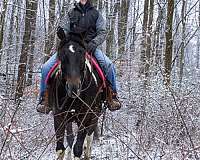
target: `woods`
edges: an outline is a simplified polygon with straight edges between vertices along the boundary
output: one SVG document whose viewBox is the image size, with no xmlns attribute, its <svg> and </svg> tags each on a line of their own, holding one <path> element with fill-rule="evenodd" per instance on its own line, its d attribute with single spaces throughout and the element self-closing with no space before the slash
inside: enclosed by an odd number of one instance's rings
<svg viewBox="0 0 200 160">
<path fill-rule="evenodd" d="M 26 77 L 26 68 L 28 68 L 27 64 L 28 66 L 28 63 L 31 71 L 33 67 L 33 53 L 28 53 L 34 50 L 33 48 L 34 48 L 33 44 L 34 44 L 36 18 L 37 2 L 31 1 L 26 1 L 26 5 L 25 22 L 25 29 L 23 37 L 23 42 L 22 49 L 19 60 L 17 82 L 16 93 L 16 97 L 17 99 L 21 97 L 22 97 L 24 88 L 25 87 Z M 30 55 L 29 58 L 29 63 L 28 62 L 28 55 Z M 30 76 L 28 77 L 31 78 Z M 31 81 L 30 79 L 28 80 Z"/>
<path fill-rule="evenodd" d="M 98 158 L 106 158 L 100 150 L 105 151 L 110 159 L 115 159 L 110 155 L 115 155 L 119 159 L 156 159 L 160 156 L 160 159 L 199 159 L 200 155 L 200 115 L 200 80 L 200 0 L 120 0 L 92 0 L 94 6 L 99 9 L 106 21 L 107 37 L 104 43 L 100 48 L 111 58 L 117 69 L 117 79 L 119 90 L 119 96 L 123 103 L 123 108 L 115 113 L 108 112 L 103 130 L 105 135 L 112 137 L 106 140 L 102 148 L 96 145 L 96 151 L 92 154 Z M 52 141 L 47 141 L 46 136 L 53 139 L 54 135 L 50 132 L 53 122 L 50 116 L 42 118 L 35 112 L 39 87 L 40 73 L 40 67 L 50 56 L 52 48 L 56 48 L 59 42 L 56 32 L 60 19 L 72 8 L 75 2 L 74 0 L 1 0 L 0 5 L 0 159 L 13 159 L 17 155 L 17 159 L 36 159 L 40 157 L 48 157 L 48 150 L 51 154 L 50 159 L 54 158 L 51 145 Z M 109 149 L 112 141 L 115 149 Z M 35 137 L 29 136 L 28 129 Z M 15 154 L 20 150 L 21 154 Z"/>
</svg>

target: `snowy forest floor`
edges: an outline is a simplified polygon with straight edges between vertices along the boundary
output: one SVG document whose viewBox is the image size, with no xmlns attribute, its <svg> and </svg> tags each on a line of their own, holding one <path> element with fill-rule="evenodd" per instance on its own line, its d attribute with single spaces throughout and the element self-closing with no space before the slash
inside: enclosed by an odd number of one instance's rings
<svg viewBox="0 0 200 160">
<path fill-rule="evenodd" d="M 92 150 L 92 160 L 114 160 L 149 159 L 195 159 L 200 156 L 200 96 L 199 80 L 193 81 L 194 85 L 186 84 L 184 92 L 175 92 L 171 93 L 166 90 L 161 83 L 160 80 L 151 82 L 152 85 L 144 91 L 142 87 L 142 83 L 136 74 L 137 70 L 137 66 L 133 67 L 134 62 L 123 61 L 122 67 L 119 70 L 119 85 L 120 89 L 119 96 L 123 103 L 123 107 L 120 111 L 112 112 L 107 111 L 103 134 L 94 144 Z M 16 105 L 10 100 L 1 97 L 0 104 L 1 115 L 0 138 L 0 159 L 5 160 L 37 160 L 35 159 L 50 160 L 55 159 L 55 141 L 53 125 L 53 118 L 52 114 L 46 115 L 42 115 L 36 112 L 36 97 L 33 91 L 33 87 L 28 87 L 22 101 L 13 120 L 12 124 L 9 123 L 16 109 Z"/>
</svg>

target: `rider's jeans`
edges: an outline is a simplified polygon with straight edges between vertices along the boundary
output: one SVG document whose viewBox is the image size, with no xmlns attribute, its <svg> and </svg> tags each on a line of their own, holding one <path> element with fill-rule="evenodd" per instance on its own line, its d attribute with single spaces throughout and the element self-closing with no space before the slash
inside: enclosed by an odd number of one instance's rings
<svg viewBox="0 0 200 160">
<path fill-rule="evenodd" d="M 116 72 L 114 64 L 112 62 L 101 50 L 97 49 L 96 50 L 94 54 L 94 55 L 100 65 L 100 66 L 104 72 L 108 81 L 111 83 L 112 90 L 115 92 L 117 91 L 116 84 Z M 50 57 L 48 61 L 44 63 L 41 69 L 41 73 L 40 90 L 40 97 L 43 96 L 43 95 L 45 91 L 47 86 L 45 82 L 46 76 L 47 78 L 48 73 L 53 66 L 56 62 L 57 58 L 57 53 L 54 54 L 54 55 Z"/>
</svg>

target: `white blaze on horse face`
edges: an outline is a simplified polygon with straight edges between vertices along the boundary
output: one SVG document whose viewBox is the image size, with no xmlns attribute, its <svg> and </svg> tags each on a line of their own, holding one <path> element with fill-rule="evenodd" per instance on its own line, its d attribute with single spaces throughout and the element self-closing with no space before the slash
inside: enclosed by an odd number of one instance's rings
<svg viewBox="0 0 200 160">
<path fill-rule="evenodd" d="M 71 45 L 69 46 L 69 50 L 73 53 L 75 53 L 74 47 L 75 46 Z"/>
</svg>

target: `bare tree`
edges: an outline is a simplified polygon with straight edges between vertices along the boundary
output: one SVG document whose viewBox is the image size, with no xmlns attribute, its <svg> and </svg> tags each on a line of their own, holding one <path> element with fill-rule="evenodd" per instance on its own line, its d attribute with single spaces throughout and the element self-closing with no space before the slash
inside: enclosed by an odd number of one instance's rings
<svg viewBox="0 0 200 160">
<path fill-rule="evenodd" d="M 103 3 L 105 3 L 101 0 L 98 0 L 98 9 L 102 9 L 103 7 Z"/>
<path fill-rule="evenodd" d="M 139 73 L 140 75 L 145 73 L 146 53 L 146 49 L 147 45 L 146 38 L 147 31 L 148 19 L 149 0 L 145 0 L 144 3 L 144 14 L 143 18 L 142 31 L 142 37 L 141 48 L 141 52 L 140 61 L 141 61 Z"/>
<path fill-rule="evenodd" d="M 196 67 L 199 68 L 199 63 L 200 59 L 199 61 L 200 57 L 200 0 L 199 2 L 199 8 L 198 21 L 198 26 L 199 30 L 198 28 L 197 42 L 197 47 L 196 56 L 197 54 L 196 59 Z"/>
<path fill-rule="evenodd" d="M 23 96 L 24 87 L 26 80 L 26 73 L 27 65 L 28 53 L 30 49 L 29 45 L 30 43 L 31 36 L 31 32 L 30 30 L 32 26 L 32 21 L 36 18 L 35 7 L 37 3 L 38 2 L 26 0 L 26 6 L 25 23 L 25 32 L 23 38 L 22 51 L 20 55 L 18 70 L 17 86 L 16 88 L 15 99 L 18 99 Z"/>
<path fill-rule="evenodd" d="M 172 66 L 171 67 L 172 63 L 172 59 L 173 43 L 173 39 L 172 34 L 173 26 L 174 4 L 174 0 L 168 0 L 167 11 L 167 15 L 166 32 L 166 39 L 165 56 L 165 73 L 164 77 L 165 75 L 165 80 L 166 84 L 170 84 L 170 77 Z"/>
<path fill-rule="evenodd" d="M 49 55 L 51 50 L 54 45 L 55 39 L 55 13 L 56 1 L 54 0 L 50 0 L 49 3 L 49 15 L 48 28 L 48 32 L 46 36 L 45 51 L 45 61 L 47 61 L 50 55 Z M 43 20 L 46 21 L 46 19 Z M 46 22 L 45 23 L 46 25 Z"/>
<path fill-rule="evenodd" d="M 2 49 L 3 41 L 4 26 L 5 20 L 5 18 L 6 14 L 5 16 L 7 9 L 7 0 L 4 0 L 3 3 L 3 10 L 0 17 L 0 49 Z M 0 65 L 1 63 L 1 53 L 0 55 Z"/>
<path fill-rule="evenodd" d="M 114 36 L 115 22 L 117 14 L 117 8 L 119 4 L 119 2 L 118 2 L 114 4 L 113 3 L 111 0 L 110 7 L 109 6 L 109 2 L 106 2 L 106 8 L 107 18 L 106 16 L 107 21 L 108 35 L 106 41 L 106 52 L 108 56 L 111 56 L 113 51 L 113 44 Z"/>
<path fill-rule="evenodd" d="M 154 37 L 154 46 L 155 58 L 154 62 L 155 62 L 154 64 L 156 68 L 157 69 L 159 65 L 161 65 L 162 48 L 161 42 L 159 41 L 161 41 L 162 27 L 163 27 L 162 24 L 163 19 L 165 10 L 164 7 L 162 7 L 160 2 L 158 2 L 158 16 L 156 22 L 156 27 Z"/>
<path fill-rule="evenodd" d="M 10 75 L 13 73 L 10 73 L 12 69 L 12 65 L 11 64 L 13 60 L 12 52 L 13 53 L 14 51 L 14 46 L 11 45 L 15 43 L 14 37 L 15 37 L 14 31 L 15 29 L 15 25 L 13 25 L 15 22 L 16 5 L 16 0 L 14 0 L 11 10 L 11 16 L 9 24 L 10 23 L 8 30 L 8 48 L 5 53 L 6 53 L 6 93 L 4 94 L 8 95 L 10 86 L 9 83 L 10 85 Z"/>
<path fill-rule="evenodd" d="M 125 43 L 126 38 L 127 24 L 128 16 L 128 12 L 130 4 L 130 0 L 122 0 L 121 3 L 117 3 L 119 4 L 118 13 L 118 45 L 119 47 L 118 52 L 119 54 L 123 54 L 125 50 L 126 42 Z"/>
<path fill-rule="evenodd" d="M 32 85 L 33 69 L 34 52 L 35 40 L 36 23 L 36 19 L 37 11 L 38 2 L 37 0 L 31 5 L 33 5 L 32 8 L 33 11 L 32 14 L 31 27 L 30 25 L 31 29 L 31 35 L 29 44 L 30 54 L 28 56 L 28 76 L 27 85 Z"/>
<path fill-rule="evenodd" d="M 182 21 L 181 19 L 182 25 L 182 34 L 181 45 L 180 60 L 179 64 L 180 64 L 179 79 L 179 85 L 181 86 L 183 76 L 184 60 L 185 49 L 186 45 L 185 47 L 186 30 L 186 2 L 187 4 L 186 0 L 182 0 L 182 9 L 181 13 Z"/>
<path fill-rule="evenodd" d="M 147 47 L 146 54 L 145 58 L 146 56 L 145 67 L 145 76 L 147 77 L 149 76 L 149 72 L 151 71 L 149 71 L 152 59 L 153 59 L 152 44 L 152 38 L 153 18 L 154 4 L 154 0 L 150 0 L 149 13 L 148 24 L 148 28 L 147 30 L 148 34 L 146 38 L 147 38 Z"/>
<path fill-rule="evenodd" d="M 181 16 L 180 16 L 181 14 L 179 12 L 179 8 L 177 7 L 175 7 L 174 10 L 175 13 L 174 14 L 176 18 L 174 20 L 174 25 L 176 29 L 174 30 L 176 31 L 174 35 L 174 38 L 175 40 L 173 44 L 174 47 L 172 48 L 174 49 L 173 52 L 175 54 L 176 66 L 176 67 L 180 67 L 180 56 L 179 52 L 180 54 L 180 48 L 181 40 L 180 38 L 181 32 L 180 28 L 181 29 L 180 25 L 182 21 L 181 20 Z M 176 1 L 175 2 L 176 4 Z"/>
</svg>

